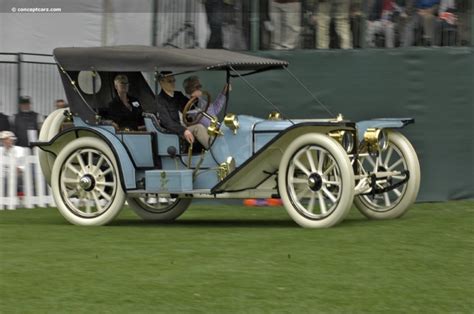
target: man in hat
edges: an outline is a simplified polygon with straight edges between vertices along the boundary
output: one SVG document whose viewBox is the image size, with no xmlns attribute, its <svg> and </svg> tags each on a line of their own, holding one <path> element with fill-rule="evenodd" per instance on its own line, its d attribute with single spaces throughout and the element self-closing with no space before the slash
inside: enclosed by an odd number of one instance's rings
<svg viewBox="0 0 474 314">
<path fill-rule="evenodd" d="M 19 113 L 15 114 L 13 126 L 13 130 L 17 137 L 17 145 L 23 147 L 29 147 L 30 142 L 36 141 L 38 136 L 41 125 L 43 121 L 43 117 L 39 114 L 31 110 L 31 100 L 29 96 L 22 96 L 19 100 Z"/>
<path fill-rule="evenodd" d="M 119 74 L 114 79 L 114 87 L 116 91 L 116 94 L 112 101 L 108 104 L 108 108 L 101 111 L 101 114 L 104 119 L 110 119 L 116 124 L 116 128 L 132 130 L 144 129 L 144 120 L 142 115 L 143 111 L 142 107 L 138 99 L 128 94 L 129 88 L 129 81 L 127 75 Z"/>
<path fill-rule="evenodd" d="M 210 147 L 210 138 L 205 127 L 201 123 L 186 127 L 181 124 L 180 116 L 179 114 L 184 108 L 189 99 L 179 91 L 175 91 L 175 77 L 171 74 L 173 72 L 165 71 L 160 73 L 159 83 L 162 90 L 160 94 L 157 97 L 158 111 L 160 122 L 166 129 L 181 136 L 182 137 L 191 144 L 193 143 L 195 138 L 207 149 Z"/>
<path fill-rule="evenodd" d="M 10 168 L 9 161 L 14 159 L 16 164 L 17 184 L 17 192 L 22 191 L 22 174 L 24 169 L 23 160 L 26 154 L 24 148 L 14 145 L 16 139 L 17 139 L 14 133 L 10 131 L 2 131 L 0 134 L 0 140 L 2 144 L 0 147 L 0 157 L 3 161 L 3 166 L 0 170 L 2 173 L 2 177 L 5 181 L 4 187 L 7 187 Z"/>
</svg>

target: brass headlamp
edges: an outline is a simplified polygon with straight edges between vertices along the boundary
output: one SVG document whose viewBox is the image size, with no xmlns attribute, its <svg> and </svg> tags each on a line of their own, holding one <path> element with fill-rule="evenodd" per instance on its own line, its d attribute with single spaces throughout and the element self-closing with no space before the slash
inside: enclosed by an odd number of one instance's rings
<svg viewBox="0 0 474 314">
<path fill-rule="evenodd" d="M 367 146 L 369 152 L 373 152 L 382 151 L 386 149 L 388 145 L 388 140 L 387 133 L 385 130 L 376 128 L 369 128 L 365 131 L 364 136 L 364 140 Z"/>
<path fill-rule="evenodd" d="M 345 130 L 338 130 L 336 131 L 331 131 L 329 134 L 330 138 L 331 137 L 341 144 L 341 145 L 347 153 L 351 153 L 354 147 L 355 140 L 354 137 L 353 133 L 350 132 Z"/>
</svg>

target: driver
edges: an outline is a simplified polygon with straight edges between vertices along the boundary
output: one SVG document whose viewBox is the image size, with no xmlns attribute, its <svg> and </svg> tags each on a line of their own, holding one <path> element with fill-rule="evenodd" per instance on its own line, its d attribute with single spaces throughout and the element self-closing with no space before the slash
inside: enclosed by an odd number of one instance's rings
<svg viewBox="0 0 474 314">
<path fill-rule="evenodd" d="M 183 110 L 189 99 L 180 92 L 175 90 L 175 78 L 170 71 L 160 71 L 159 83 L 162 90 L 157 97 L 157 106 L 160 122 L 164 128 L 183 137 L 191 144 L 194 142 L 195 138 L 200 142 L 205 149 L 209 149 L 210 145 L 210 137 L 207 132 L 207 129 L 201 124 L 197 124 L 186 127 L 181 124 L 179 112 Z M 192 96 L 198 96 L 193 94 Z"/>
<path fill-rule="evenodd" d="M 192 97 L 195 96 L 199 98 L 199 106 L 203 111 L 206 106 L 206 100 L 202 98 L 202 90 L 201 92 L 202 85 L 200 82 L 199 77 L 195 75 L 190 76 L 183 81 L 183 86 L 184 90 L 188 97 Z M 206 112 L 210 115 L 216 117 L 222 109 L 226 101 L 226 95 L 228 90 L 230 91 L 232 90 L 229 84 L 225 84 L 224 88 L 218 95 L 213 103 L 209 105 L 209 107 Z M 210 120 L 204 116 L 198 121 L 207 128 L 210 124 Z"/>
</svg>

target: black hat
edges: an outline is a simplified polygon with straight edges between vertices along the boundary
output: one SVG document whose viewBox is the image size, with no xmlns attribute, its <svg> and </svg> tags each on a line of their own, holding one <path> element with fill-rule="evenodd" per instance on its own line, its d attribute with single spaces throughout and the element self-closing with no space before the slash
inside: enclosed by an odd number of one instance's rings
<svg viewBox="0 0 474 314">
<path fill-rule="evenodd" d="M 19 104 L 30 104 L 31 102 L 31 98 L 28 96 L 20 96 L 19 99 Z"/>
<path fill-rule="evenodd" d="M 159 80 L 160 80 L 166 77 L 174 75 L 173 74 L 173 72 L 171 71 L 162 71 L 160 72 L 159 73 L 159 78 L 158 76 Z"/>
</svg>

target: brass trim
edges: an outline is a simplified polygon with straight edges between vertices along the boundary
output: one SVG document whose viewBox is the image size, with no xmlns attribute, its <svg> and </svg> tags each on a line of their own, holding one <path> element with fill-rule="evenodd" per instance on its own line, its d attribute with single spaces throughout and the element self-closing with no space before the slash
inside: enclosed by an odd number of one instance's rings
<svg viewBox="0 0 474 314">
<path fill-rule="evenodd" d="M 385 150 L 388 144 L 388 140 L 387 135 L 385 130 L 377 128 L 369 128 L 365 131 L 364 136 L 364 142 L 366 143 L 368 151 L 371 152 L 376 152 L 380 151 Z M 383 143 L 383 146 L 379 145 Z"/>
<path fill-rule="evenodd" d="M 338 142 L 342 144 L 342 139 L 345 131 L 341 130 L 337 130 L 339 131 L 332 131 L 328 133 L 329 136 L 334 139 Z"/>
<path fill-rule="evenodd" d="M 232 130 L 234 135 L 237 134 L 237 131 L 239 128 L 240 127 L 238 118 L 235 114 L 229 113 L 224 117 L 224 123 L 228 128 Z"/>
<path fill-rule="evenodd" d="M 212 137 L 215 136 L 223 135 L 223 134 L 220 130 L 220 123 L 216 120 L 218 119 L 212 119 L 210 122 L 210 124 L 207 130 L 209 135 Z"/>
<path fill-rule="evenodd" d="M 270 112 L 268 116 L 268 120 L 282 120 L 282 118 L 280 112 L 275 111 L 271 111 L 273 112 Z"/>
<path fill-rule="evenodd" d="M 226 177 L 233 171 L 234 171 L 236 167 L 235 163 L 235 159 L 233 157 L 229 156 L 226 161 L 220 164 L 217 169 L 217 174 L 219 181 L 221 181 Z"/>
<path fill-rule="evenodd" d="M 335 131 L 332 131 L 328 133 L 329 136 L 337 141 L 344 149 L 347 153 L 349 153 L 353 151 L 355 145 L 355 141 L 354 134 L 351 132 L 344 130 L 339 130 Z M 343 146 L 348 143 L 344 143 L 344 138 L 348 133 L 351 137 L 351 142 L 349 146 L 347 147 Z"/>
</svg>

